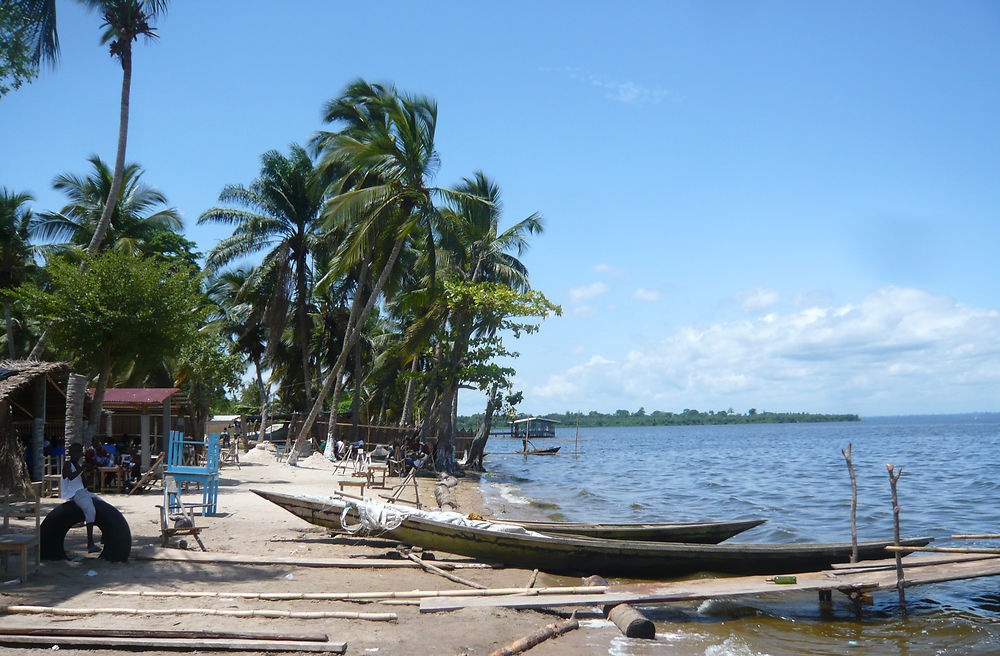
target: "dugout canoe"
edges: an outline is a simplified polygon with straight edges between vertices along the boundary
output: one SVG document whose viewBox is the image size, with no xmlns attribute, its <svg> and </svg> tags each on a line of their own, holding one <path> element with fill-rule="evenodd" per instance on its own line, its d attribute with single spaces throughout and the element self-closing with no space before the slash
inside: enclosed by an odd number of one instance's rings
<svg viewBox="0 0 1000 656">
<path fill-rule="evenodd" d="M 440 522 L 416 516 L 406 516 L 398 527 L 378 534 L 407 544 L 527 569 L 536 569 L 555 574 L 578 575 L 599 574 L 603 576 L 648 579 L 682 576 L 698 572 L 741 574 L 777 574 L 824 570 L 837 563 L 850 561 L 852 543 L 722 544 L 695 544 L 603 539 L 566 535 L 536 535 L 493 531 Z M 328 527 L 333 520 L 339 529 L 339 516 L 347 500 L 335 498 L 322 499 L 254 490 L 257 494 L 314 524 Z M 884 549 L 893 541 L 876 541 L 858 543 L 858 560 L 886 559 L 888 552 Z M 923 546 L 932 541 L 930 537 L 904 539 L 900 543 L 907 546 Z M 316 506 L 324 506 L 321 513 Z"/>
<path fill-rule="evenodd" d="M 593 538 L 647 541 L 716 544 L 742 532 L 763 524 L 766 520 L 721 521 L 715 522 L 611 524 L 599 523 L 552 522 L 496 520 L 489 521 L 520 526 L 530 531 L 553 534 L 567 534 Z M 253 490 L 257 494 L 309 522 L 333 530 L 342 530 L 340 523 L 341 504 L 335 506 L 316 498 Z"/>
</svg>

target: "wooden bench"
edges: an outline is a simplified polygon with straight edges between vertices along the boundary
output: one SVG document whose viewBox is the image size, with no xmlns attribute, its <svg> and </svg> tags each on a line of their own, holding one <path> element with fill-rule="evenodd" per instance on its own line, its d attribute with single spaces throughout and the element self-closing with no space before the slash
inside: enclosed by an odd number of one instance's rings
<svg viewBox="0 0 1000 656">
<path fill-rule="evenodd" d="M 21 504 L 11 507 L 11 496 L 7 490 L 0 490 L 2 497 L 3 523 L 0 532 L 0 558 L 5 574 L 8 570 L 10 552 L 18 553 L 21 565 L 21 572 L 20 583 L 26 582 L 28 573 L 28 550 L 33 550 L 35 554 L 35 567 L 40 565 L 40 504 L 42 489 L 42 482 L 31 483 L 31 493 L 34 498 L 25 500 L 29 506 L 33 505 L 35 524 L 33 532 L 14 532 L 11 525 L 11 517 L 24 518 L 32 512 Z"/>
<path fill-rule="evenodd" d="M 359 494 L 363 495 L 365 486 L 369 484 L 367 479 L 363 481 L 348 480 L 344 480 L 338 481 L 339 485 L 339 489 L 342 491 L 347 487 L 355 487 L 359 488 Z"/>
<path fill-rule="evenodd" d="M 369 478 L 371 487 L 375 487 L 374 479 L 376 475 L 380 475 L 381 481 L 379 487 L 386 490 L 386 482 L 389 469 L 389 465 L 383 465 L 371 464 L 368 468 Z"/>
</svg>

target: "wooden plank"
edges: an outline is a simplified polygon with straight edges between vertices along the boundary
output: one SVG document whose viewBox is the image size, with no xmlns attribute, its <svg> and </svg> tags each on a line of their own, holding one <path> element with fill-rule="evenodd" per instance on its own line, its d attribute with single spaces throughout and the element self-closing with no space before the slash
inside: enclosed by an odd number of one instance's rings
<svg viewBox="0 0 1000 656">
<path fill-rule="evenodd" d="M 952 556 L 939 556 L 909 557 L 903 560 L 905 570 L 916 567 L 989 559 L 996 557 L 988 554 L 956 554 Z M 891 559 L 884 560 L 864 562 L 853 565 L 846 563 L 833 565 L 833 569 L 828 574 L 837 576 L 855 573 L 876 571 L 886 569 L 895 569 L 895 562 Z"/>
<path fill-rule="evenodd" d="M 261 556 L 253 556 L 234 554 L 190 552 L 172 549 L 146 549 L 134 551 L 131 557 L 136 560 L 157 560 L 190 562 L 204 564 L 268 566 L 279 565 L 286 566 L 325 568 L 416 568 L 420 566 L 408 560 L 402 560 L 367 558 L 304 558 Z M 480 563 L 435 561 L 436 566 L 442 569 L 493 569 L 490 565 Z"/>
<path fill-rule="evenodd" d="M 836 590 L 846 591 L 892 589 L 896 588 L 896 574 L 895 569 L 835 575 L 830 571 L 796 574 L 796 584 L 780 585 L 769 582 L 769 578 L 758 576 L 695 580 L 666 583 L 611 586 L 604 595 L 557 595 L 542 597 L 531 597 L 524 595 L 491 598 L 487 597 L 456 600 L 448 599 L 422 599 L 420 609 L 422 613 L 473 607 L 497 607 L 528 608 L 619 603 L 647 604 L 807 591 Z M 956 562 L 927 563 L 923 566 L 911 568 L 907 574 L 906 587 L 917 585 L 1000 575 L 1000 557 Z"/>
<path fill-rule="evenodd" d="M 0 635 L 30 635 L 96 637 L 145 638 L 178 638 L 201 639 L 256 640 L 310 642 L 329 642 L 329 636 L 324 633 L 294 633 L 245 631 L 233 632 L 206 630 L 150 630 L 117 628 L 53 627 L 15 627 L 5 626 L 0 628 Z"/>
<path fill-rule="evenodd" d="M 470 589 L 427 590 L 356 592 L 242 592 L 230 591 L 226 592 L 212 591 L 101 590 L 99 594 L 107 596 L 134 596 L 164 598 L 211 598 L 256 599 L 272 601 L 309 600 L 346 600 L 418 599 L 433 597 L 464 597 L 510 595 L 515 594 L 549 595 L 560 594 L 599 594 L 606 590 L 607 586 L 579 586 L 575 587 L 512 588 Z"/>
<path fill-rule="evenodd" d="M 243 618 L 292 619 L 351 619 L 373 621 L 389 621 L 394 622 L 398 619 L 395 613 L 365 613 L 349 611 L 299 611 L 255 609 L 164 608 L 111 608 L 107 607 L 93 608 L 71 608 L 51 606 L 11 605 L 0 607 L 0 612 L 7 614 L 19 614 L 50 615 L 67 617 L 92 616 L 99 614 L 126 615 L 152 615 L 156 616 L 195 615 L 225 616 Z"/>
<path fill-rule="evenodd" d="M 323 642 L 211 639 L 153 638 L 70 636 L 48 635 L 0 635 L 0 644 L 21 644 L 77 646 L 119 647 L 125 649 L 168 650 L 220 650 L 258 652 L 300 652 L 345 654 L 347 646 L 346 642 Z"/>
</svg>

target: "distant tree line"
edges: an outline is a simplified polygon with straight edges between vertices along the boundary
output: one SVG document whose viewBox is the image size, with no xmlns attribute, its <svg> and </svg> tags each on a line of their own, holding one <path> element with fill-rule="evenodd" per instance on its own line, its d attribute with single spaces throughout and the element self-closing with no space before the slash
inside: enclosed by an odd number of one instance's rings
<svg viewBox="0 0 1000 656">
<path fill-rule="evenodd" d="M 576 427 L 578 420 L 580 427 L 625 426 L 656 426 L 750 424 L 838 422 L 862 421 L 858 414 L 822 414 L 799 412 L 778 412 L 762 411 L 752 408 L 744 415 L 731 409 L 705 412 L 692 409 L 685 409 L 679 413 L 660 411 L 646 412 L 644 408 L 640 408 L 636 411 L 618 410 L 610 414 L 593 411 L 586 413 L 578 412 L 552 413 L 537 416 L 556 421 L 563 425 Z M 481 421 L 482 415 L 477 415 L 458 417 L 458 426 L 460 430 L 475 430 Z M 519 419 L 530 415 L 519 414 Z"/>
</svg>

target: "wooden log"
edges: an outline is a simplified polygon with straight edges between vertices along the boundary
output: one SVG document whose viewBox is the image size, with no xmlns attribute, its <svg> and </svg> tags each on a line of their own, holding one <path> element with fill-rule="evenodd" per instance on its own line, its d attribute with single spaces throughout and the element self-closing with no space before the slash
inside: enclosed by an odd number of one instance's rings
<svg viewBox="0 0 1000 656">
<path fill-rule="evenodd" d="M 653 622 L 628 603 L 610 604 L 602 606 L 603 614 L 617 626 L 626 637 L 634 638 L 651 639 L 655 638 L 655 626 Z M 584 579 L 585 584 L 591 586 L 609 586 L 608 582 L 602 577 L 598 575 L 593 575 Z"/>
<path fill-rule="evenodd" d="M 249 632 L 233 632 L 209 630 L 155 630 L 112 628 L 57 627 L 13 627 L 5 626 L 0 628 L 0 635 L 35 635 L 58 636 L 137 638 L 168 638 L 246 640 L 292 641 L 301 642 L 325 642 L 329 640 L 327 634 L 317 633 Z"/>
<path fill-rule="evenodd" d="M 526 586 L 529 589 L 533 588 L 539 573 L 539 571 L 536 567 L 533 571 Z"/>
<path fill-rule="evenodd" d="M 418 566 L 405 560 L 396 560 L 369 558 L 303 558 L 241 555 L 235 554 L 189 552 L 173 549 L 149 549 L 132 551 L 131 559 L 140 560 L 188 561 L 203 564 L 264 566 L 283 565 L 299 567 L 334 568 L 410 568 Z M 440 562 L 436 564 L 442 569 L 493 569 L 493 565 L 471 562 Z"/>
<path fill-rule="evenodd" d="M 386 599 L 418 599 L 440 597 L 463 597 L 528 595 L 600 594 L 609 588 L 602 586 L 555 586 L 540 588 L 501 588 L 397 591 L 371 592 L 304 592 L 300 593 L 266 592 L 243 592 L 126 590 L 100 590 L 99 594 L 109 596 L 133 596 L 163 598 L 211 598 L 234 599 L 255 599 L 269 601 L 305 600 L 348 601 L 372 601 Z"/>
<path fill-rule="evenodd" d="M 214 639 L 152 638 L 39 635 L 0 635 L 0 643 L 7 644 L 77 646 L 87 647 L 94 646 L 101 648 L 116 647 L 125 650 L 141 650 L 161 652 L 165 650 L 221 650 L 255 652 L 303 652 L 344 654 L 347 647 L 346 642 L 324 642 Z"/>
<path fill-rule="evenodd" d="M 439 508 L 443 511 L 457 512 L 459 508 L 459 505 L 452 494 L 450 488 L 440 484 L 435 487 L 435 498 Z"/>
<path fill-rule="evenodd" d="M 491 653 L 490 656 L 513 656 L 522 653 L 543 642 L 551 638 L 556 637 L 579 627 L 579 623 L 575 618 L 566 621 L 550 624 L 526 636 Z"/>
<path fill-rule="evenodd" d="M 428 563 L 420 558 L 416 554 L 410 553 L 406 553 L 407 558 L 418 564 L 425 570 L 466 586 L 478 589 L 484 589 L 487 587 L 477 583 L 467 580 L 449 573 L 435 566 Z"/>
<path fill-rule="evenodd" d="M 397 621 L 397 616 L 393 613 L 367 613 L 336 611 L 285 611 L 261 609 L 217 609 L 195 608 L 142 609 L 134 608 L 70 608 L 46 606 L 12 605 L 0 607 L 0 613 L 11 614 L 24 614 L 66 616 L 92 616 L 100 614 L 129 615 L 202 615 L 225 616 L 242 618 L 295 619 L 352 619 L 374 621 Z"/>
</svg>

